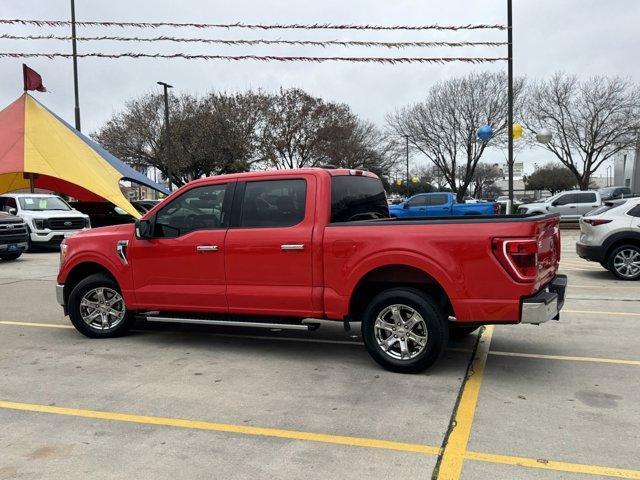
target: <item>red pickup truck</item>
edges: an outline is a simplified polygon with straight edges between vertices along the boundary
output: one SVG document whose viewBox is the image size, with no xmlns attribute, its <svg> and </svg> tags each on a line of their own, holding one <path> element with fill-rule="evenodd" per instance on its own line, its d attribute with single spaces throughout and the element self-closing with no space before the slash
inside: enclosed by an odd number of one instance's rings
<svg viewBox="0 0 640 480">
<path fill-rule="evenodd" d="M 399 372 L 419 372 L 434 363 L 446 347 L 448 336 L 467 333 L 484 324 L 540 323 L 558 318 L 565 296 L 566 278 L 556 274 L 560 255 L 559 216 L 505 216 L 389 219 L 385 191 L 378 176 L 358 170 L 302 169 L 298 170 L 241 173 L 195 180 L 174 193 L 134 224 L 85 230 L 67 239 L 62 245 L 56 297 L 78 331 L 91 338 L 113 337 L 125 333 L 137 316 L 149 321 L 298 329 L 312 329 L 320 325 L 312 319 L 340 320 L 348 330 L 350 322 L 360 322 L 366 349 L 379 364 Z"/>
</svg>

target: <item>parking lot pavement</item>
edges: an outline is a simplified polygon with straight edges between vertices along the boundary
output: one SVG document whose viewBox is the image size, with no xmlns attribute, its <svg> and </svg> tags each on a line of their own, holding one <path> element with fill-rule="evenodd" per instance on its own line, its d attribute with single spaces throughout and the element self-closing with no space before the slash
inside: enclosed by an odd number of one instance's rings
<svg viewBox="0 0 640 480">
<path fill-rule="evenodd" d="M 564 235 L 561 270 L 569 276 L 568 298 L 562 320 L 539 326 L 502 326 L 486 329 L 474 355 L 475 335 L 452 345 L 439 365 L 422 375 L 400 375 L 384 371 L 370 360 L 358 338 L 358 328 L 346 334 L 339 325 L 326 322 L 318 331 L 305 333 L 138 323 L 130 336 L 92 342 L 75 332 L 54 301 L 57 253 L 25 254 L 19 261 L 0 265 L 0 478 L 125 478 L 249 478 L 385 478 L 396 477 L 458 479 L 640 478 L 640 403 L 640 353 L 636 347 L 640 329 L 640 287 L 616 280 L 598 265 L 581 261 L 572 250 L 577 234 Z"/>
</svg>

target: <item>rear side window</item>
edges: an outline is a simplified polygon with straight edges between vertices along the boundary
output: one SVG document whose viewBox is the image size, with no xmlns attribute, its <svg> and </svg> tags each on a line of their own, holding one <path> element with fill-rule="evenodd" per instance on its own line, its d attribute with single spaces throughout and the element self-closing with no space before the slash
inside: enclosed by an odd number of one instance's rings
<svg viewBox="0 0 640 480">
<path fill-rule="evenodd" d="M 578 199 L 577 203 L 592 203 L 596 202 L 596 194 L 594 193 L 580 193 L 577 195 Z"/>
<path fill-rule="evenodd" d="M 379 178 L 365 176 L 332 176 L 331 222 L 343 222 L 359 220 L 382 218 L 389 218 L 389 213 L 385 190 Z"/>
<path fill-rule="evenodd" d="M 245 189 L 242 207 L 240 227 L 288 227 L 298 224 L 304 219 L 306 199 L 306 181 L 302 179 L 289 179 L 285 180 L 279 180 L 248 182 Z"/>
<path fill-rule="evenodd" d="M 626 213 L 629 215 L 635 217 L 640 217 L 640 204 L 638 204 L 628 212 Z"/>
<path fill-rule="evenodd" d="M 428 204 L 432 206 L 444 205 L 448 203 L 448 196 L 444 194 L 431 194 L 433 195 L 429 195 L 429 202 Z"/>
</svg>

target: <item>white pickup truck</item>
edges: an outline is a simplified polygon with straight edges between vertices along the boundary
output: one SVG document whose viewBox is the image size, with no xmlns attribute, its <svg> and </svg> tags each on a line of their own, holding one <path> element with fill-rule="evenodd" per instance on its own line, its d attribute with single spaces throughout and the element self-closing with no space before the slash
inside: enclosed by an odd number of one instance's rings
<svg viewBox="0 0 640 480">
<path fill-rule="evenodd" d="M 549 198 L 544 201 L 524 204 L 518 207 L 518 214 L 540 214 L 555 213 L 560 214 L 562 220 L 576 220 L 591 211 L 601 206 L 602 202 L 599 192 L 593 191 L 564 191 Z"/>
<path fill-rule="evenodd" d="M 74 209 L 61 198 L 52 194 L 8 193 L 0 196 L 0 211 L 15 215 L 22 218 L 27 226 L 29 234 L 28 238 L 29 250 L 34 246 L 59 246 L 63 239 L 79 231 L 90 227 L 90 221 L 88 216 Z"/>
</svg>

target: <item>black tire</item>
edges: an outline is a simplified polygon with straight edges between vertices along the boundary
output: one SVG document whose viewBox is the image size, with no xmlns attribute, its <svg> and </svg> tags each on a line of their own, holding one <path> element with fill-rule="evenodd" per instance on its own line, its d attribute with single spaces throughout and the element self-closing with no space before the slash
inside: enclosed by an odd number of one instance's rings
<svg viewBox="0 0 640 480">
<path fill-rule="evenodd" d="M 629 244 L 625 245 L 621 245 L 613 249 L 609 254 L 606 261 L 606 268 L 616 277 L 621 280 L 629 281 L 640 280 L 640 269 L 634 274 L 626 275 L 616 267 L 616 258 L 620 255 L 624 255 L 624 252 L 630 252 L 630 254 L 634 254 L 640 256 L 640 247 L 634 245 Z"/>
<path fill-rule="evenodd" d="M 362 334 L 366 349 L 376 362 L 388 370 L 403 373 L 417 373 L 423 371 L 435 363 L 445 350 L 448 339 L 448 331 L 445 316 L 436 302 L 430 297 L 419 290 L 411 288 L 395 288 L 384 291 L 377 295 L 371 300 L 364 313 L 362 323 Z M 402 305 L 414 310 L 420 315 L 426 326 L 426 343 L 424 347 L 420 347 L 413 341 L 414 348 L 423 348 L 415 357 L 404 359 L 393 358 L 392 353 L 386 353 L 379 344 L 376 335 L 375 324 L 379 315 L 392 305 Z M 407 342 L 408 346 L 409 335 L 407 335 Z"/>
<path fill-rule="evenodd" d="M 459 339 L 463 338 L 479 329 L 481 327 L 475 326 L 461 326 L 456 324 L 452 322 L 449 322 L 449 338 L 455 339 Z"/>
<path fill-rule="evenodd" d="M 78 331 L 89 338 L 110 338 L 120 336 L 126 333 L 133 323 L 135 319 L 132 312 L 128 311 L 124 305 L 124 301 L 115 308 L 125 308 L 124 318 L 111 328 L 107 328 L 103 330 L 94 327 L 90 325 L 83 320 L 81 309 L 81 300 L 88 294 L 96 289 L 103 288 L 116 292 L 121 295 L 119 287 L 113 279 L 104 274 L 98 273 L 89 276 L 80 281 L 73 289 L 69 296 L 68 303 L 68 311 L 71 322 Z"/>
<path fill-rule="evenodd" d="M 22 252 L 16 252 L 16 253 L 0 255 L 0 259 L 4 260 L 5 261 L 12 261 L 18 259 L 22 254 Z"/>
</svg>

